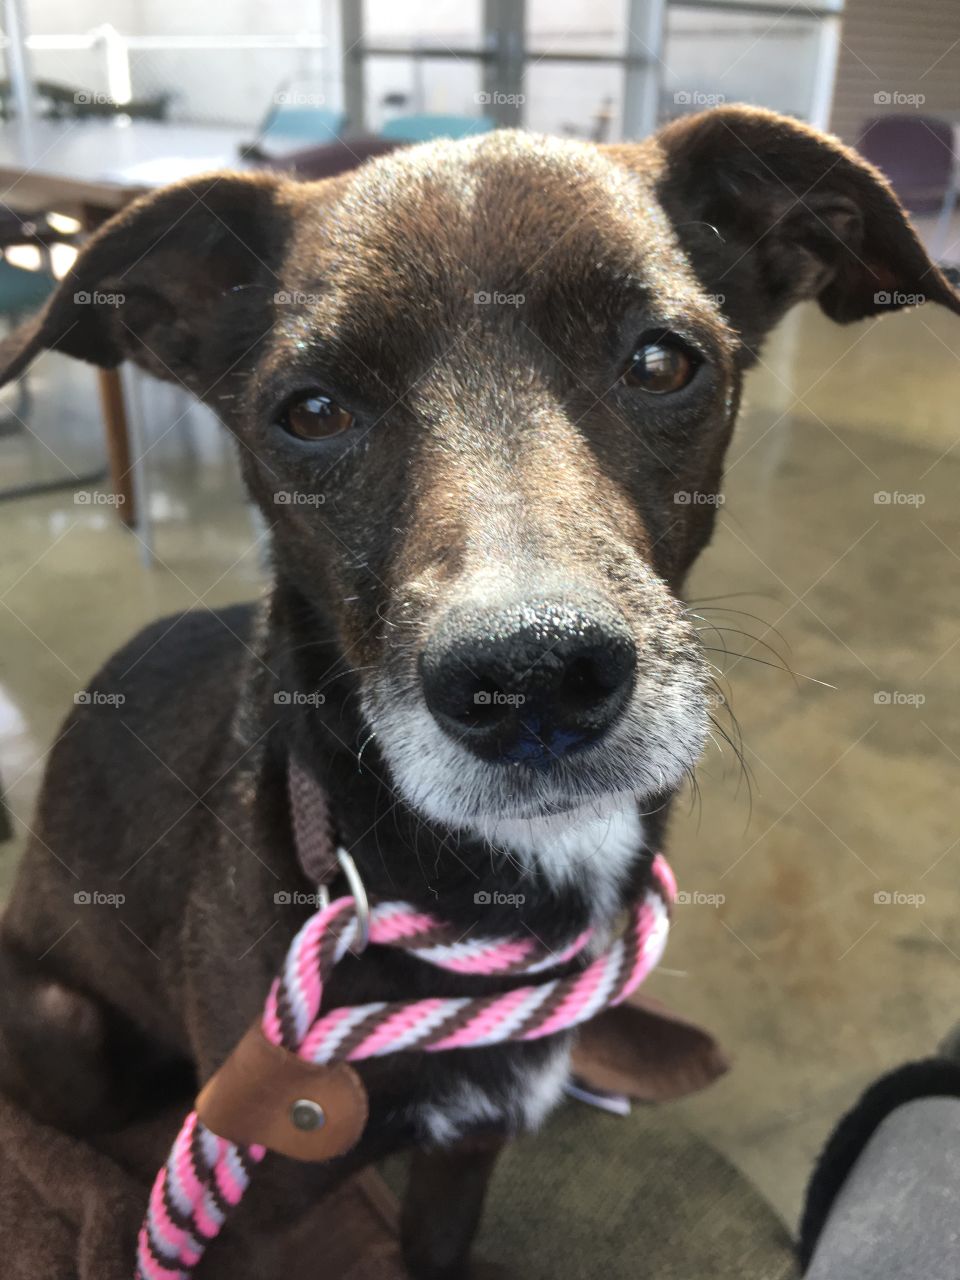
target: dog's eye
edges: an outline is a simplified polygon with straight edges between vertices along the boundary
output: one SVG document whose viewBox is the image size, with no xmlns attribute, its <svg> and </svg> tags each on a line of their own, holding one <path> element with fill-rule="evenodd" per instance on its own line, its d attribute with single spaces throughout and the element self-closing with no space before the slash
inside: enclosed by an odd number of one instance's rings
<svg viewBox="0 0 960 1280">
<path fill-rule="evenodd" d="M 322 440 L 342 433 L 353 425 L 354 416 L 323 393 L 313 393 L 288 405 L 281 415 L 280 422 L 284 429 L 297 438 L 306 441 Z"/>
<path fill-rule="evenodd" d="M 623 375 L 623 380 L 626 385 L 637 388 L 651 394 L 662 395 L 677 392 L 689 384 L 698 368 L 698 358 L 679 339 L 669 334 L 664 334 L 653 340 L 641 341 L 634 353 Z"/>
</svg>

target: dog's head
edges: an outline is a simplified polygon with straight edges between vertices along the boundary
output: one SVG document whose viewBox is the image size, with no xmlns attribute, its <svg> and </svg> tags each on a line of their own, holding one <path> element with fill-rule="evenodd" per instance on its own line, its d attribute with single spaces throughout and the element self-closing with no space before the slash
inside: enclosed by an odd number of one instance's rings
<svg viewBox="0 0 960 1280">
<path fill-rule="evenodd" d="M 837 321 L 854 320 L 920 296 L 960 310 L 957 296 L 930 262 L 881 176 L 848 150 L 796 123 L 757 110 L 723 109 L 676 123 L 645 143 L 602 147 L 511 132 L 411 148 L 324 183 L 300 184 L 268 176 L 217 175 L 141 199 L 97 234 L 42 316 L 7 349 L 8 378 L 45 346 L 109 367 L 129 357 L 160 377 L 180 381 L 215 408 L 237 437 L 248 486 L 271 524 L 278 577 L 330 628 L 359 678 L 365 719 L 402 795 L 426 817 L 485 833 L 624 793 L 650 797 L 673 789 L 698 758 L 706 731 L 706 662 L 678 595 L 685 572 L 710 535 L 742 374 L 768 330 L 798 299 L 813 298 Z"/>
</svg>

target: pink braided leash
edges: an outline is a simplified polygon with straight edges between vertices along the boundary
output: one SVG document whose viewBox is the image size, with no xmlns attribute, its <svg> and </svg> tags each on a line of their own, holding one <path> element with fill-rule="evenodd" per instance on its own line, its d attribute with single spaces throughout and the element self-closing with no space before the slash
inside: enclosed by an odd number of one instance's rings
<svg viewBox="0 0 960 1280">
<path fill-rule="evenodd" d="M 411 1050 L 435 1052 L 538 1039 L 575 1027 L 625 999 L 660 961 L 669 928 L 668 906 L 677 891 L 671 870 L 660 854 L 653 860 L 653 886 L 632 909 L 625 930 L 579 973 L 525 985 L 493 996 L 438 998 L 339 1007 L 321 1013 L 324 981 L 357 940 L 361 927 L 354 897 L 345 895 L 315 913 L 303 926 L 289 947 L 283 969 L 271 988 L 262 1017 L 263 1034 L 271 1042 L 315 1064 L 351 1061 Z M 139 1237 L 136 1280 L 187 1280 L 245 1192 L 254 1168 L 265 1156 L 265 1147 L 237 1145 L 207 1130 L 193 1111 L 188 1116 L 154 1185 Z M 594 933 L 586 930 L 558 953 L 546 951 L 531 938 L 456 940 L 450 926 L 400 901 L 374 905 L 368 924 L 371 944 L 402 947 L 426 962 L 455 973 L 474 976 L 535 975 L 565 963 L 584 951 Z"/>
</svg>

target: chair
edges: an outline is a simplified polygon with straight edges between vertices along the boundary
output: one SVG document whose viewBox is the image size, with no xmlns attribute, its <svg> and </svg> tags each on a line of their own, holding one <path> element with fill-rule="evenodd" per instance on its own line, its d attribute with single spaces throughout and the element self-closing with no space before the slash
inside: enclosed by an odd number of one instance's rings
<svg viewBox="0 0 960 1280">
<path fill-rule="evenodd" d="M 366 160 L 392 152 L 402 145 L 399 141 L 370 136 L 351 138 L 349 144 L 339 141 L 301 149 L 281 155 L 264 156 L 261 161 L 266 167 L 288 173 L 302 181 L 313 181 L 328 178 L 353 169 Z"/>
<path fill-rule="evenodd" d="M 932 256 L 939 257 L 945 249 L 951 221 L 958 197 L 957 160 L 953 127 L 947 122 L 931 116 L 915 115 L 889 115 L 868 121 L 861 134 L 858 146 L 860 153 L 884 172 L 902 203 L 911 214 L 940 212 L 932 242 Z"/>
<path fill-rule="evenodd" d="M 50 225 L 44 213 L 22 214 L 9 210 L 0 210 L 0 320 L 6 321 L 11 330 L 41 308 L 56 286 L 56 281 L 49 267 L 49 248 L 56 243 L 75 243 L 76 237 L 71 233 L 59 231 Z M 32 401 L 28 374 L 24 373 L 17 382 L 17 398 L 13 408 L 0 418 L 0 437 L 28 433 Z M 60 489 L 80 487 L 103 478 L 101 469 L 84 476 L 72 474 L 61 480 L 43 480 L 0 490 L 0 500 L 31 496 Z M 7 260 L 5 254 L 9 248 L 31 245 L 41 251 L 43 265 L 35 270 L 27 269 Z"/>
<path fill-rule="evenodd" d="M 342 133 L 346 119 L 343 112 L 320 106 L 285 104 L 281 103 L 274 106 L 268 114 L 261 128 L 257 143 L 260 148 L 275 152 L 279 148 L 290 149 L 291 144 L 316 145 L 336 142 Z"/>
<path fill-rule="evenodd" d="M 53 291 L 55 280 L 46 269 L 28 270 L 9 262 L 0 256 L 0 317 L 8 322 L 11 330 L 22 320 L 41 307 Z M 31 405 L 28 379 L 25 375 L 18 381 L 16 406 L 9 419 L 0 419 L 0 434 L 11 434 L 28 415 Z"/>
<path fill-rule="evenodd" d="M 396 117 L 384 123 L 380 131 L 383 138 L 412 142 L 428 141 L 437 138 L 448 138 L 457 139 L 487 132 L 495 127 L 494 122 L 486 117 L 472 117 L 449 115 L 411 114 Z"/>
</svg>

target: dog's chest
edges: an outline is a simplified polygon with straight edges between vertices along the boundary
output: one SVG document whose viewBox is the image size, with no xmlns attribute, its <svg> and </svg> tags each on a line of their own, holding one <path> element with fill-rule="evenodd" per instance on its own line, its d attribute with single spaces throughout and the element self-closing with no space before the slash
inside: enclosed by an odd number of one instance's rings
<svg viewBox="0 0 960 1280">
<path fill-rule="evenodd" d="M 494 1083 L 481 1083 L 467 1076 L 456 1075 L 430 1099 L 418 1101 L 412 1108 L 411 1120 L 417 1132 L 417 1140 L 423 1144 L 445 1146 L 474 1131 L 491 1128 L 512 1135 L 537 1129 L 559 1102 L 569 1075 L 570 1063 L 570 1040 L 564 1035 L 552 1051 L 538 1061 L 519 1060 L 505 1063 L 503 1072 Z"/>
</svg>

